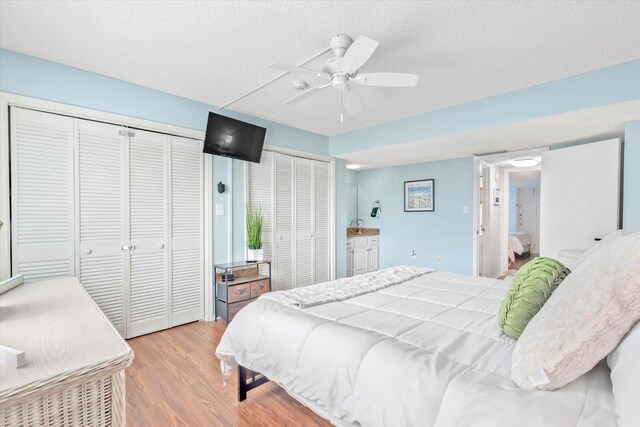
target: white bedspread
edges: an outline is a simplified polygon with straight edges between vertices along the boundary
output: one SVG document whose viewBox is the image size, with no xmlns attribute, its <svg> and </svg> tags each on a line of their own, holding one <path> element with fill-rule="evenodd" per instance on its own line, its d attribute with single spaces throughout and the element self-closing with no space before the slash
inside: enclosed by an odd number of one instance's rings
<svg viewBox="0 0 640 427">
<path fill-rule="evenodd" d="M 608 367 L 603 364 L 564 388 L 553 392 L 543 392 L 520 389 L 510 380 L 510 364 L 514 341 L 499 330 L 496 317 L 500 302 L 508 289 L 508 281 L 467 276 L 450 273 L 432 273 L 415 278 L 403 283 L 352 298 L 303 309 L 294 308 L 262 297 L 241 311 L 229 325 L 216 351 L 229 370 L 237 363 L 264 374 L 284 388 L 297 399 L 337 425 L 392 426 L 590 426 L 616 426 Z"/>
<path fill-rule="evenodd" d="M 267 299 L 296 308 L 306 308 L 328 303 L 340 301 L 383 289 L 387 287 L 402 283 L 414 278 L 434 271 L 434 270 L 421 267 L 404 265 L 385 269 L 323 283 L 283 291 L 264 294 L 262 298 Z"/>
<path fill-rule="evenodd" d="M 525 252 L 529 251 L 532 241 L 531 237 L 528 233 L 522 232 L 510 232 L 508 239 L 508 243 L 513 252 L 519 255 L 523 254 Z"/>
</svg>

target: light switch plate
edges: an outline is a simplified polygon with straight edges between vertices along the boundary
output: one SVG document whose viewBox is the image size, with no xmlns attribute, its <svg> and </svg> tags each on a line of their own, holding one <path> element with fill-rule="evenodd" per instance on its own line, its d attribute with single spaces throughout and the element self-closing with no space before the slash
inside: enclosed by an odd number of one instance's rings
<svg viewBox="0 0 640 427">
<path fill-rule="evenodd" d="M 215 212 L 216 216 L 223 216 L 224 214 L 224 204 L 222 203 L 216 203 L 215 208 Z"/>
</svg>

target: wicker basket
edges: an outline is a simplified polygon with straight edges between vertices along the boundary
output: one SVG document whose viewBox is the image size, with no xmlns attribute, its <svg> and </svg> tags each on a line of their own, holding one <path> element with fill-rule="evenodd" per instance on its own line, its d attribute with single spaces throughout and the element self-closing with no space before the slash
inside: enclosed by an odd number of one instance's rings
<svg viewBox="0 0 640 427">
<path fill-rule="evenodd" d="M 39 360 L 47 358 L 50 342 L 46 341 L 35 346 L 31 344 L 35 340 L 24 339 L 22 344 L 32 346 L 27 352 L 27 359 L 33 366 L 37 366 L 36 373 L 44 372 L 41 376 L 19 370 L 12 371 L 7 367 L 2 367 L 4 375 L 12 375 L 13 386 L 0 390 L 0 427 L 51 427 L 55 426 L 84 427 L 89 426 L 122 427 L 126 424 L 125 377 L 124 369 L 133 362 L 134 353 L 85 292 L 77 280 L 71 278 L 48 281 L 46 287 L 36 286 L 43 282 L 23 285 L 23 289 L 18 288 L 2 296 L 0 303 L 19 305 L 22 297 L 33 303 L 35 299 L 50 298 L 45 302 L 55 307 L 57 298 L 64 298 L 74 312 L 81 312 L 83 322 L 94 322 L 91 327 L 96 336 L 84 337 L 73 330 L 75 325 L 68 325 L 61 321 L 69 313 L 46 313 L 56 319 L 56 328 L 61 328 L 73 344 L 67 356 L 72 357 L 84 343 L 76 342 L 84 338 L 90 341 L 92 359 L 90 363 L 80 363 L 65 361 L 66 365 L 74 365 L 74 369 L 58 371 L 52 375 L 47 374 L 57 371 L 50 358 L 44 363 Z M 0 338 L 16 342 L 21 335 L 10 330 L 14 326 L 8 322 L 7 327 L 3 324 Z M 39 317 L 33 324 L 29 324 L 29 318 L 22 317 L 19 327 L 23 328 L 25 323 L 34 336 L 39 333 L 33 329 L 41 326 Z M 103 342 L 108 351 L 101 355 L 99 346 Z M 58 294 L 46 295 L 52 288 L 57 290 Z M 50 331 L 52 327 L 42 326 L 43 330 Z M 89 357 L 84 357 L 81 362 L 86 362 Z"/>
</svg>

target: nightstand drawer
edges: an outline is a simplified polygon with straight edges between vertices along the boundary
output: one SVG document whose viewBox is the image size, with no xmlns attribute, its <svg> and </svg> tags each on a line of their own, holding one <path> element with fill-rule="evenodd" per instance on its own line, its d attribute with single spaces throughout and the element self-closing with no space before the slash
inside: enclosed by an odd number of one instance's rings
<svg viewBox="0 0 640 427">
<path fill-rule="evenodd" d="M 244 301 L 238 302 L 231 304 L 228 305 L 228 321 L 231 321 L 240 310 L 250 303 L 254 301 L 255 300 L 247 300 L 249 301 Z"/>
<path fill-rule="evenodd" d="M 232 286 L 228 286 L 228 298 L 227 302 L 232 303 L 245 300 L 251 298 L 251 288 L 249 283 L 240 285 Z"/>
<path fill-rule="evenodd" d="M 264 280 L 256 281 L 251 283 L 250 285 L 251 289 L 250 294 L 251 292 L 251 298 L 255 298 L 265 293 L 270 291 L 269 281 L 270 280 L 266 279 Z"/>
</svg>

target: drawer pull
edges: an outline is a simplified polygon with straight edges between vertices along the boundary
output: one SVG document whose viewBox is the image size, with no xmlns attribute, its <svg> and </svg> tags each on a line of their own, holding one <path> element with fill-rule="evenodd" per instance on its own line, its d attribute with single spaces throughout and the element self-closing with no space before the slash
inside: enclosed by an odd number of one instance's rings
<svg viewBox="0 0 640 427">
<path fill-rule="evenodd" d="M 237 293 L 237 295 L 241 295 L 245 293 L 245 290 L 238 290 Z"/>
<path fill-rule="evenodd" d="M 264 289 L 264 285 L 259 285 L 257 288 L 260 290 Z"/>
</svg>

